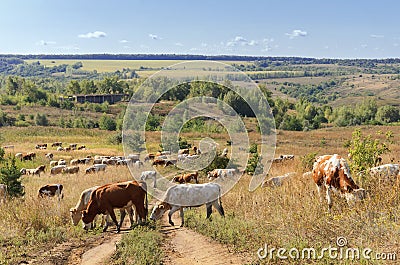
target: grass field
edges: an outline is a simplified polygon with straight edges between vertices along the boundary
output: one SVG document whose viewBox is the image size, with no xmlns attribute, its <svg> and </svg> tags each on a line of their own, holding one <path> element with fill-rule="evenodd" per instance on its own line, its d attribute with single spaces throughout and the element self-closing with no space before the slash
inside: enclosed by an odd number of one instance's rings
<svg viewBox="0 0 400 265">
<path fill-rule="evenodd" d="M 244 175 L 236 186 L 222 198 L 226 214 L 225 220 L 214 214 L 211 222 L 206 220 L 204 207 L 186 212 L 187 226 L 231 246 L 237 251 L 247 253 L 253 257 L 255 264 L 287 263 L 279 260 L 257 260 L 256 251 L 265 244 L 276 247 L 290 248 L 335 246 L 336 238 L 341 235 L 347 238 L 349 247 L 368 247 L 377 252 L 395 252 L 400 254 L 399 241 L 399 187 L 380 184 L 374 178 L 366 182 L 363 187 L 368 190 L 369 196 L 365 202 L 350 208 L 340 198 L 334 198 L 334 206 L 331 213 L 327 213 L 325 202 L 320 204 L 316 193 L 316 189 L 311 179 L 302 177 L 303 170 L 300 164 L 300 157 L 315 151 L 319 155 L 337 153 L 346 157 L 347 151 L 343 146 L 344 141 L 351 139 L 352 127 L 346 128 L 329 128 L 306 132 L 278 131 L 276 155 L 293 153 L 296 157 L 294 163 L 274 164 L 269 172 L 269 176 L 283 175 L 288 172 L 295 172 L 295 176 L 281 187 L 269 187 L 259 188 L 251 194 L 247 189 L 250 176 Z M 39 177 L 24 176 L 22 180 L 26 191 L 25 199 L 11 201 L 3 205 L 0 214 L 0 263 L 17 263 L 64 242 L 75 239 L 96 238 L 101 230 L 85 233 L 80 226 L 72 227 L 68 211 L 77 201 L 81 191 L 91 186 L 118 181 L 133 179 L 126 167 L 111 167 L 104 173 L 85 175 L 82 167 L 81 172 L 75 175 L 49 176 L 48 172 Z M 122 155 L 122 147 L 110 145 L 105 141 L 108 132 L 96 130 L 76 129 L 64 129 L 49 127 L 37 127 L 33 130 L 29 128 L 1 128 L 0 133 L 4 139 L 2 145 L 15 145 L 14 150 L 6 149 L 11 153 L 34 151 L 35 143 L 50 143 L 54 141 L 84 144 L 90 149 L 85 151 L 55 152 L 55 159 L 63 158 L 69 160 L 73 158 L 96 154 Z M 121 264 L 135 256 L 131 249 L 132 240 L 149 240 L 156 242 L 160 240 L 155 230 L 144 228 L 142 239 L 135 236 L 135 232 L 125 239 L 124 246 L 114 257 L 116 263 Z M 379 130 L 383 131 L 392 130 L 395 136 L 391 154 L 383 156 L 383 162 L 388 163 L 391 158 L 400 159 L 400 126 L 361 127 L 364 134 L 374 134 Z M 38 200 L 37 191 L 40 186 L 47 183 L 62 183 L 65 188 L 65 198 L 59 203 L 55 200 Z M 21 167 L 33 167 L 46 162 L 44 155 L 47 150 L 38 151 L 38 159 L 34 162 L 17 163 Z M 148 140 L 151 144 L 151 151 L 157 150 L 158 132 L 150 132 Z M 227 136 L 219 134 L 210 134 L 220 145 L 221 149 L 225 147 Z M 195 144 L 205 135 L 192 133 L 182 135 Z M 329 258 L 321 260 L 308 260 L 307 263 L 330 264 Z M 362 260 L 357 264 L 380 263 L 380 262 Z M 251 140 L 256 140 L 256 134 L 250 134 Z M 169 170 L 167 174 L 173 174 L 173 170 Z M 201 182 L 207 181 L 203 176 Z M 150 258 L 143 253 L 144 258 Z"/>
</svg>

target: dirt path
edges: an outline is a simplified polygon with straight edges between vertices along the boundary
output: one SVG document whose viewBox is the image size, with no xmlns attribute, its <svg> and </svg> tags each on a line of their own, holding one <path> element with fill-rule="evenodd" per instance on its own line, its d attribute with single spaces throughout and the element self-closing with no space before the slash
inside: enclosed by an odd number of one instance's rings
<svg viewBox="0 0 400 265">
<path fill-rule="evenodd" d="M 176 225 L 173 227 L 169 225 L 167 213 L 162 220 L 163 225 L 161 231 L 165 236 L 166 238 L 163 246 L 166 257 L 164 264 L 171 265 L 204 264 L 210 265 L 227 264 L 244 264 L 252 262 L 248 257 L 242 257 L 230 251 L 227 246 L 219 243 L 209 238 L 183 227 L 179 227 L 181 221 L 178 213 L 174 213 L 173 220 Z"/>
</svg>

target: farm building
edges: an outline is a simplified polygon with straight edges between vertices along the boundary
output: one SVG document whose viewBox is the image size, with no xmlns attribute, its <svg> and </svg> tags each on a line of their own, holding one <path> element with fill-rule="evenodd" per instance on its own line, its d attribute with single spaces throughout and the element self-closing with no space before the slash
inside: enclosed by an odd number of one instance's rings
<svg viewBox="0 0 400 265">
<path fill-rule="evenodd" d="M 80 103 L 88 102 L 95 103 L 103 103 L 107 101 L 108 103 L 113 104 L 120 101 L 129 99 L 128 98 L 128 94 L 91 94 L 87 95 L 76 95 L 70 96 L 67 98 L 59 98 L 62 100 L 69 100 L 74 101 Z"/>
</svg>

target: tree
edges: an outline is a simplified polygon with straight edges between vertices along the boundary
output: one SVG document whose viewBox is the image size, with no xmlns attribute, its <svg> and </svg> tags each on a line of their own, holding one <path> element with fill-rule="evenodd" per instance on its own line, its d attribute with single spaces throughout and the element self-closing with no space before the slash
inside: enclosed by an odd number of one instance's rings
<svg viewBox="0 0 400 265">
<path fill-rule="evenodd" d="M 48 126 L 49 124 L 48 120 L 46 116 L 46 114 L 42 114 L 42 116 L 40 113 L 36 113 L 38 114 L 35 117 L 35 121 L 36 125 L 41 126 Z"/>
<path fill-rule="evenodd" d="M 387 105 L 378 108 L 375 118 L 376 120 L 383 123 L 387 123 L 396 122 L 400 120 L 400 114 L 399 109 L 393 106 Z"/>
<path fill-rule="evenodd" d="M 388 131 L 385 135 L 385 142 L 378 139 L 372 139 L 371 135 L 366 136 L 366 137 L 362 135 L 361 129 L 356 129 L 352 135 L 352 139 L 350 142 L 349 153 L 351 157 L 351 161 L 350 166 L 353 171 L 360 172 L 375 166 L 375 163 L 380 156 L 385 153 L 390 152 L 389 145 L 392 141 L 393 136 L 391 131 Z M 378 136 L 382 134 L 381 132 L 378 132 Z"/>
<path fill-rule="evenodd" d="M 110 117 L 105 113 L 104 112 L 99 121 L 99 128 L 103 130 L 107 130 L 111 131 L 116 130 L 116 121 L 112 118 Z"/>
<path fill-rule="evenodd" d="M 24 195 L 25 194 L 24 189 L 22 185 L 20 180 L 21 174 L 19 170 L 16 166 L 16 162 L 14 157 L 12 157 L 7 159 L 3 162 L 2 168 L 1 166 L 0 171 L 0 183 L 7 185 L 8 191 L 8 195 L 11 197 L 19 197 Z"/>
</svg>

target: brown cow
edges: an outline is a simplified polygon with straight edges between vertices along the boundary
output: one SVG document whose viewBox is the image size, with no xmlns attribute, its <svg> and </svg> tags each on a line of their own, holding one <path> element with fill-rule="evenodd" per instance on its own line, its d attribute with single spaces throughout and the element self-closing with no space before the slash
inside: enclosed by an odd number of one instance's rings
<svg viewBox="0 0 400 265">
<path fill-rule="evenodd" d="M 51 147 L 61 147 L 62 146 L 62 142 L 56 142 L 52 143 Z"/>
<path fill-rule="evenodd" d="M 48 184 L 46 185 L 41 187 L 38 192 L 38 197 L 39 197 L 43 198 L 44 196 L 53 197 L 57 195 L 58 199 L 58 200 L 62 199 L 64 195 L 63 196 L 62 190 L 63 192 L 63 185 L 61 184 Z"/>
<path fill-rule="evenodd" d="M 66 167 L 62 169 L 62 173 L 73 174 L 77 174 L 79 171 L 79 166 L 69 166 L 71 167 Z"/>
<path fill-rule="evenodd" d="M 183 174 L 179 176 L 175 176 L 173 179 L 174 182 L 177 182 L 181 184 L 186 183 L 190 183 L 193 179 L 197 185 L 198 183 L 198 172 L 193 172 L 191 173 Z"/>
<path fill-rule="evenodd" d="M 134 206 L 139 217 L 139 224 L 146 220 L 148 210 L 147 193 L 147 187 L 145 182 L 129 181 L 127 182 L 110 184 L 102 186 L 93 191 L 86 210 L 82 211 L 82 221 L 86 224 L 91 223 L 97 214 L 109 214 L 117 227 L 117 233 L 119 233 L 124 216 L 121 216 L 121 222 L 118 224 L 114 211 L 115 208 L 124 209 Z M 107 231 L 108 225 L 107 222 L 103 229 L 103 232 Z"/>
<path fill-rule="evenodd" d="M 155 158 L 155 154 L 151 153 L 149 154 L 147 154 L 144 159 L 144 162 L 146 162 L 154 159 Z"/>
<path fill-rule="evenodd" d="M 166 160 L 162 159 L 155 159 L 152 163 L 153 166 L 164 165 L 166 165 Z"/>
<path fill-rule="evenodd" d="M 361 200 L 365 198 L 365 190 L 359 187 L 354 181 L 351 176 L 349 168 L 346 161 L 340 156 L 336 154 L 332 155 L 326 155 L 318 157 L 315 163 L 314 162 L 312 173 L 314 181 L 317 186 L 321 202 L 322 200 L 321 190 L 326 192 L 326 198 L 328 202 L 329 212 L 332 206 L 331 192 L 333 191 L 341 196 L 346 198 L 348 204 L 353 201 Z"/>
</svg>

